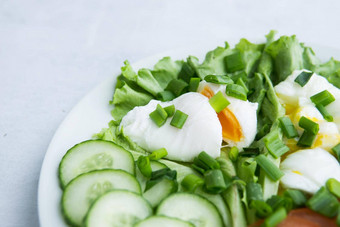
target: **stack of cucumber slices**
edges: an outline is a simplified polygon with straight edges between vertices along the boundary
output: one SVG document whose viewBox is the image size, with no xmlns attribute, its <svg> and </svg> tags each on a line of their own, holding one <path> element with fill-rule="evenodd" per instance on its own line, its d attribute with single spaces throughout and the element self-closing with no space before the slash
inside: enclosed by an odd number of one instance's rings
<svg viewBox="0 0 340 227">
<path fill-rule="evenodd" d="M 128 226 L 145 227 L 160 226 L 164 227 L 169 226 L 187 227 L 192 226 L 212 226 L 217 227 L 227 225 L 229 220 L 227 208 L 220 195 L 214 195 L 198 190 L 194 193 L 183 192 L 182 188 L 170 181 L 162 180 L 149 187 L 145 186 L 148 179 L 142 175 L 136 167 L 135 161 L 141 154 L 128 151 L 112 142 L 101 140 L 89 140 L 78 144 L 68 150 L 61 162 L 59 168 L 59 178 L 63 192 L 61 204 L 63 214 L 67 223 L 73 226 L 103 227 L 110 226 Z M 185 175 L 194 173 L 191 168 L 167 160 L 151 161 L 152 172 L 170 169 L 178 172 L 175 181 L 181 181 Z"/>
</svg>

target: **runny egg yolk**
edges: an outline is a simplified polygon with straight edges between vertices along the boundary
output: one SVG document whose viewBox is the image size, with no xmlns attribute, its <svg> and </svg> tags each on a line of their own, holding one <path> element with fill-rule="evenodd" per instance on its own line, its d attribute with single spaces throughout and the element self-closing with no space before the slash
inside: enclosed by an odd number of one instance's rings
<svg viewBox="0 0 340 227">
<path fill-rule="evenodd" d="M 222 137 L 226 139 L 233 140 L 231 141 L 237 142 L 241 141 L 242 137 L 242 132 L 241 127 L 237 119 L 233 113 L 227 108 L 226 108 L 221 111 L 221 112 L 217 114 L 222 127 Z M 205 86 L 203 90 L 200 93 L 210 99 L 210 98 L 214 96 L 214 92 L 213 91 L 209 86 Z"/>
</svg>

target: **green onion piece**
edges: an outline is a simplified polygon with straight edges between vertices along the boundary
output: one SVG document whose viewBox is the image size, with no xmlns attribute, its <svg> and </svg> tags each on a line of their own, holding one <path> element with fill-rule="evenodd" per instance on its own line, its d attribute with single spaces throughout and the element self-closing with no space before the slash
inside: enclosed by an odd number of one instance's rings
<svg viewBox="0 0 340 227">
<path fill-rule="evenodd" d="M 163 109 L 167 112 L 168 116 L 168 117 L 172 117 L 174 115 L 175 111 L 175 106 L 173 105 L 171 105 L 166 107 Z"/>
<path fill-rule="evenodd" d="M 219 91 L 211 98 L 209 100 L 210 105 L 211 105 L 216 112 L 217 113 L 221 112 L 223 109 L 227 107 L 230 103 L 224 96 L 221 91 Z"/>
<path fill-rule="evenodd" d="M 150 160 L 158 160 L 164 157 L 168 154 L 167 150 L 164 148 L 159 149 L 154 151 L 148 156 Z"/>
<path fill-rule="evenodd" d="M 270 133 L 264 138 L 264 142 L 265 146 L 269 152 L 273 157 L 277 159 L 278 158 L 284 154 L 289 151 L 289 149 L 283 142 L 280 138 L 278 134 L 279 133 Z"/>
<path fill-rule="evenodd" d="M 226 87 L 226 94 L 229 96 L 234 97 L 241 100 L 246 101 L 247 99 L 247 93 L 245 89 L 240 85 L 236 84 L 227 84 Z"/>
<path fill-rule="evenodd" d="M 206 189 L 211 193 L 217 194 L 225 190 L 227 187 L 225 183 L 223 175 L 221 170 L 219 169 L 213 169 L 205 172 L 204 176 L 205 184 Z"/>
<path fill-rule="evenodd" d="M 313 134 L 305 130 L 301 136 L 297 143 L 298 146 L 303 147 L 311 147 L 313 144 L 316 137 L 316 134 Z"/>
<path fill-rule="evenodd" d="M 311 101 L 316 105 L 322 104 L 320 105 L 326 106 L 334 101 L 335 101 L 335 99 L 333 95 L 329 92 L 326 90 L 323 91 L 314 95 L 310 97 Z"/>
<path fill-rule="evenodd" d="M 243 148 L 243 152 L 240 152 L 239 155 L 241 157 L 254 157 L 258 155 L 259 155 L 260 151 L 258 147 L 254 147 L 256 148 Z"/>
<path fill-rule="evenodd" d="M 152 169 L 150 163 L 149 157 L 145 156 L 140 156 L 137 161 L 137 165 L 141 173 L 146 177 L 151 177 L 152 171 Z"/>
<path fill-rule="evenodd" d="M 212 169 L 218 169 L 220 168 L 220 164 L 212 157 L 208 154 L 206 152 L 202 151 L 198 156 L 198 160 L 202 162 L 206 167 L 207 165 L 207 169 L 205 170 Z"/>
<path fill-rule="evenodd" d="M 192 164 L 191 167 L 199 173 L 203 175 L 205 173 L 205 169 L 195 164 Z"/>
<path fill-rule="evenodd" d="M 234 146 L 234 147 L 231 148 L 229 154 L 229 156 L 230 160 L 234 162 L 237 161 L 238 156 L 239 152 L 238 148 Z"/>
<path fill-rule="evenodd" d="M 170 125 L 171 125 L 177 128 L 181 129 L 185 123 L 188 117 L 188 115 L 179 110 L 176 110 L 174 115 L 170 123 Z"/>
<path fill-rule="evenodd" d="M 177 179 L 177 172 L 174 170 L 172 170 L 167 167 L 168 168 L 159 169 L 161 170 L 153 171 L 151 174 L 151 179 L 146 182 L 145 191 L 149 190 L 151 188 L 156 184 L 163 180 L 163 179 L 167 179 L 173 181 L 175 181 L 177 185 L 176 177 Z"/>
<path fill-rule="evenodd" d="M 263 201 L 263 195 L 262 186 L 260 184 L 253 182 L 248 182 L 246 186 L 246 191 L 248 203 L 249 203 L 254 200 L 258 200 Z"/>
<path fill-rule="evenodd" d="M 284 135 L 288 138 L 293 138 L 298 136 L 298 133 L 292 122 L 289 117 L 281 117 L 280 119 L 279 117 L 280 126 L 282 130 Z"/>
<path fill-rule="evenodd" d="M 204 80 L 207 82 L 218 84 L 232 84 L 233 82 L 233 81 L 229 76 L 223 75 L 208 75 L 204 77 Z"/>
<path fill-rule="evenodd" d="M 191 92 L 196 92 L 198 88 L 200 82 L 200 78 L 191 78 L 189 84 L 189 88 L 187 89 Z"/>
<path fill-rule="evenodd" d="M 333 120 L 333 116 L 331 116 L 324 106 L 320 104 L 316 105 L 316 107 L 322 115 L 325 120 L 329 122 L 332 122 Z"/>
<path fill-rule="evenodd" d="M 292 209 L 293 207 L 293 202 L 291 198 L 287 197 L 283 197 L 275 195 L 273 195 L 266 201 L 272 208 L 274 210 L 278 209 L 280 207 L 286 207 L 284 208 L 288 211 Z"/>
<path fill-rule="evenodd" d="M 332 150 L 339 162 L 340 162 L 340 143 L 338 144 L 332 148 Z"/>
<path fill-rule="evenodd" d="M 333 178 L 329 179 L 326 183 L 326 186 L 327 188 L 331 193 L 339 198 L 340 198 L 340 182 Z"/>
<path fill-rule="evenodd" d="M 310 79 L 313 74 L 313 72 L 306 72 L 304 71 L 302 72 L 298 75 L 294 81 L 300 85 L 302 87 L 304 87 Z"/>
<path fill-rule="evenodd" d="M 185 62 L 182 67 L 181 70 L 178 75 L 178 78 L 181 79 L 186 82 L 189 83 L 190 79 L 195 75 L 195 71 L 189 64 Z"/>
<path fill-rule="evenodd" d="M 170 81 L 165 90 L 171 91 L 176 97 L 180 96 L 180 95 L 186 90 L 184 89 L 188 87 L 188 83 L 180 79 L 174 79 Z"/>
<path fill-rule="evenodd" d="M 298 123 L 301 128 L 305 129 L 305 131 L 310 132 L 308 133 L 314 134 L 314 135 L 318 133 L 319 129 L 319 125 L 313 121 L 303 116 L 302 116 L 299 121 L 299 123 Z"/>
<path fill-rule="evenodd" d="M 296 208 L 305 206 L 307 199 L 304 193 L 301 191 L 293 189 L 289 189 L 284 192 L 284 196 L 292 199 L 293 204 L 294 208 Z"/>
<path fill-rule="evenodd" d="M 259 218 L 264 218 L 270 215 L 273 211 L 271 207 L 265 202 L 261 200 L 252 200 L 250 204 L 250 208 L 255 210 L 256 214 Z"/>
<path fill-rule="evenodd" d="M 236 82 L 236 84 L 237 84 L 243 87 L 247 94 L 249 91 L 249 90 L 242 78 L 238 78 Z"/>
<path fill-rule="evenodd" d="M 175 95 L 170 91 L 165 91 L 158 93 L 156 96 L 157 99 L 163 102 L 168 101 L 170 101 L 174 99 L 175 97 Z"/>
<path fill-rule="evenodd" d="M 225 57 L 225 61 L 227 70 L 227 72 L 233 73 L 234 72 L 239 71 L 245 68 L 245 64 L 244 63 L 240 52 L 236 52 L 233 54 L 229 55 Z"/>
<path fill-rule="evenodd" d="M 268 227 L 274 227 L 276 226 L 286 218 L 287 214 L 286 210 L 282 207 L 281 207 L 278 209 L 267 218 L 266 218 L 264 222 L 261 226 Z"/>
<path fill-rule="evenodd" d="M 193 193 L 198 187 L 203 185 L 204 184 L 204 180 L 198 176 L 194 174 L 190 174 L 186 176 L 185 176 L 181 183 L 182 187 L 186 189 L 188 191 Z"/>
<path fill-rule="evenodd" d="M 156 110 L 150 113 L 149 115 L 152 121 L 159 127 L 161 127 L 166 122 L 168 115 L 166 111 L 158 104 L 157 105 Z"/>
<path fill-rule="evenodd" d="M 265 172 L 271 180 L 276 181 L 277 181 L 284 175 L 282 171 L 272 162 L 264 155 L 262 153 L 255 158 L 256 161 L 259 165 Z"/>
<path fill-rule="evenodd" d="M 321 187 L 307 202 L 307 207 L 314 211 L 319 213 L 327 217 L 332 218 L 336 216 L 338 211 L 339 205 L 339 203 L 336 197 L 328 191 L 325 187 Z"/>
</svg>

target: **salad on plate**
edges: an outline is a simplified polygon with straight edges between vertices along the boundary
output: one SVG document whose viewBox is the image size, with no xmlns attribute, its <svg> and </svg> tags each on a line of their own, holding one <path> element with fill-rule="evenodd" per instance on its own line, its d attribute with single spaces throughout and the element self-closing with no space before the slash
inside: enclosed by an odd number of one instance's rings
<svg viewBox="0 0 340 227">
<path fill-rule="evenodd" d="M 272 30 L 266 37 L 266 42 L 257 44 L 242 38 L 233 48 L 226 42 L 224 47 L 219 47 L 207 53 L 203 62 L 194 56 L 175 61 L 166 56 L 151 69 L 143 68 L 136 71 L 126 60 L 118 77 L 112 101 L 112 119 L 102 131 L 95 134 L 92 139 L 78 143 L 66 152 L 59 165 L 59 180 L 62 191 L 61 208 L 65 221 L 72 226 L 137 226 L 180 226 L 212 227 L 225 226 L 340 226 L 340 61 L 333 59 L 321 63 L 311 48 L 299 42 L 295 36 L 282 36 L 276 39 Z"/>
</svg>

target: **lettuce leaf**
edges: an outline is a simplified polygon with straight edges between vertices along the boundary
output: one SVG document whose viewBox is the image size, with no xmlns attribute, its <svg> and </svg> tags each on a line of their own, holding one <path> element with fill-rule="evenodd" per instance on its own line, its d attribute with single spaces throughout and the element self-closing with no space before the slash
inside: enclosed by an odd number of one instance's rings
<svg viewBox="0 0 340 227">
<path fill-rule="evenodd" d="M 340 61 L 334 60 L 336 59 L 332 58 L 327 62 L 322 64 L 319 64 L 315 69 L 315 71 L 316 73 L 321 75 L 328 79 L 328 81 L 338 88 L 340 88 Z"/>
</svg>

